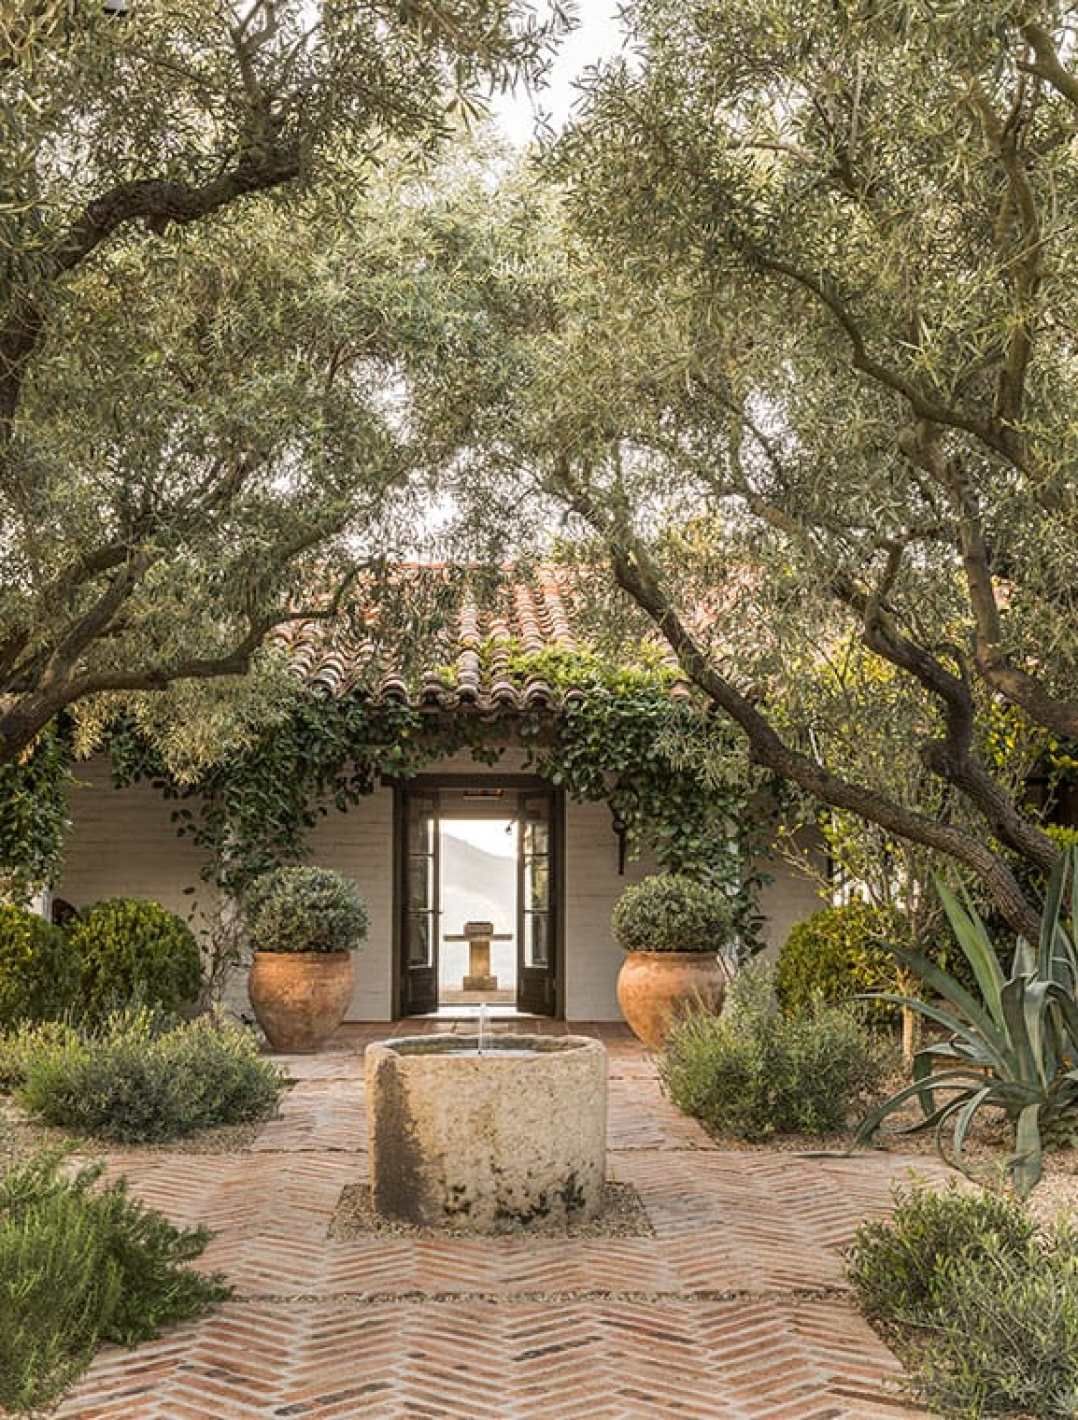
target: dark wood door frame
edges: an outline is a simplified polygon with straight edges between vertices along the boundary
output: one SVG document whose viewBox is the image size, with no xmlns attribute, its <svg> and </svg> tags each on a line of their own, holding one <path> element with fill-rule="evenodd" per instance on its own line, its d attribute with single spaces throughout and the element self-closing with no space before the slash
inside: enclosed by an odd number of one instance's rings
<svg viewBox="0 0 1078 1420">
<path fill-rule="evenodd" d="M 516 791 L 552 792 L 551 830 L 553 839 L 551 861 L 552 866 L 554 943 L 554 990 L 553 1019 L 565 1019 L 566 910 L 565 877 L 565 793 L 539 776 L 526 774 L 492 774 L 432 773 L 419 775 L 407 781 L 393 781 L 393 882 L 391 967 L 392 971 L 391 1009 L 394 1019 L 400 1019 L 404 1011 L 403 975 L 404 923 L 408 858 L 406 840 L 409 790 L 430 792 L 439 789 L 500 788 Z"/>
</svg>

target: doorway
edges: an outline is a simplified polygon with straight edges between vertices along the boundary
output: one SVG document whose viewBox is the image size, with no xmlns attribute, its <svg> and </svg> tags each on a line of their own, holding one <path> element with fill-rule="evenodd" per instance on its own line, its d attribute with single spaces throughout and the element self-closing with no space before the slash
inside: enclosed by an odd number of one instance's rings
<svg viewBox="0 0 1078 1420">
<path fill-rule="evenodd" d="M 541 781 L 516 775 L 477 781 L 423 776 L 398 791 L 398 893 L 397 988 L 400 1014 L 473 1015 L 484 1005 L 492 1015 L 557 1014 L 559 1001 L 558 858 L 560 844 L 558 795 Z"/>
</svg>

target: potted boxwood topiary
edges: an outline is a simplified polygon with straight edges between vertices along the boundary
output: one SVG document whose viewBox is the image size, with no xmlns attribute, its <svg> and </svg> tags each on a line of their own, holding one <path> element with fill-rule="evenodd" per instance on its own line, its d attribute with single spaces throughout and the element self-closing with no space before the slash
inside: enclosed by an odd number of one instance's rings
<svg viewBox="0 0 1078 1420">
<path fill-rule="evenodd" d="M 671 1023 L 684 1008 L 694 1003 L 718 1013 L 722 1006 L 729 971 L 720 955 L 731 947 L 734 933 L 732 904 L 724 892 L 683 875 L 654 875 L 626 889 L 615 906 L 612 921 L 613 936 L 627 954 L 618 976 L 617 997 L 625 1019 L 638 1038 L 650 1048 L 661 1048 Z"/>
<path fill-rule="evenodd" d="M 264 875 L 253 884 L 244 903 L 254 951 L 248 990 L 254 1013 L 273 1049 L 286 1053 L 307 1053 L 318 1049 L 342 1021 L 354 988 L 352 953 L 365 939 L 369 921 L 366 907 L 354 883 L 336 871 L 311 867 L 285 867 Z"/>
</svg>

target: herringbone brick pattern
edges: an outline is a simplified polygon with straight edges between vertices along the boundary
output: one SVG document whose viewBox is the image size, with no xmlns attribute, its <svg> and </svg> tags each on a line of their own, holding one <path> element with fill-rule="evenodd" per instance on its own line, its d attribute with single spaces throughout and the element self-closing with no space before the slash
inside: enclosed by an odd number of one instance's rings
<svg viewBox="0 0 1078 1420">
<path fill-rule="evenodd" d="M 570 1420 L 670 1420 L 868 1420 L 917 1416 L 895 1396 L 896 1367 L 863 1322 L 840 1302 L 792 1303 L 768 1297 L 723 1302 L 563 1300 L 523 1303 L 471 1299 L 385 1303 L 371 1306 L 229 1303 L 210 1324 L 185 1330 L 133 1353 L 143 1365 L 117 1350 L 104 1353 L 59 1416 L 84 1420 L 123 1416 L 136 1420 L 221 1420 L 254 1417 L 443 1417 L 458 1420 L 521 1420 L 539 1416 Z"/>
<path fill-rule="evenodd" d="M 279 1118 L 266 1123 L 253 1147 L 255 1152 L 296 1152 L 309 1149 L 322 1152 L 331 1150 L 352 1151 L 365 1150 L 367 1146 L 361 1082 L 358 1078 L 339 1077 L 335 1079 L 307 1079 L 297 1082 L 282 1099 Z"/>
<path fill-rule="evenodd" d="M 892 1181 L 907 1169 L 891 1155 L 826 1160 L 776 1152 L 725 1152 L 663 1098 L 650 1060 L 620 1029 L 581 1026 L 605 1040 L 611 1060 L 610 1173 L 640 1191 L 655 1237 L 597 1239 L 368 1236 L 343 1241 L 326 1235 L 341 1189 L 367 1177 L 361 1051 L 367 1042 L 392 1028 L 348 1028 L 330 1052 L 284 1061 L 297 1082 L 248 1153 L 214 1157 L 144 1152 L 110 1158 L 109 1173 L 127 1173 L 132 1191 L 183 1223 L 204 1222 L 217 1231 L 200 1265 L 226 1274 L 236 1297 L 211 1318 L 132 1351 L 106 1349 L 58 1414 L 70 1420 L 237 1420 L 259 1417 L 466 1420 L 800 1420 L 915 1420 L 896 1388 L 897 1364 L 853 1310 L 843 1288 L 841 1251 L 861 1218 L 885 1212 Z"/>
</svg>

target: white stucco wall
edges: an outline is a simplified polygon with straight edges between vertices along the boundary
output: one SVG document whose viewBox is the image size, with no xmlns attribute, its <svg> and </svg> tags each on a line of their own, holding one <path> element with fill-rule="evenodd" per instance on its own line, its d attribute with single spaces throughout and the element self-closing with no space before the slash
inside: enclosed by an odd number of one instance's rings
<svg viewBox="0 0 1078 1420">
<path fill-rule="evenodd" d="M 54 894 L 80 909 L 104 898 L 121 895 L 155 900 L 187 919 L 194 913 L 192 927 L 199 926 L 198 908 L 210 909 L 214 895 L 199 876 L 205 858 L 187 838 L 179 838 L 170 814 L 177 805 L 164 799 L 160 792 L 145 782 L 120 790 L 113 789 L 107 758 L 98 756 L 74 766 L 75 785 L 70 796 L 71 829 L 66 843 L 62 876 L 52 885 Z"/>
<path fill-rule="evenodd" d="M 107 896 L 122 894 L 156 899 L 187 918 L 199 904 L 207 908 L 212 897 L 199 877 L 202 858 L 187 839 L 178 838 L 169 814 L 172 806 L 148 784 L 112 790 L 106 762 L 100 758 L 78 766 L 65 868 L 54 892 L 80 907 Z M 567 803 L 565 819 L 565 1006 L 569 1020 L 619 1020 L 615 985 L 623 954 L 610 937 L 610 913 L 623 888 L 655 869 L 650 860 L 627 861 L 624 876 L 618 874 L 618 847 L 607 805 Z M 370 909 L 368 942 L 356 955 L 356 988 L 348 1014 L 349 1020 L 389 1020 L 392 1008 L 393 868 L 393 792 L 382 787 L 343 815 L 331 806 L 312 832 L 308 861 L 341 871 L 355 880 Z M 777 859 L 766 866 L 775 880 L 764 889 L 762 901 L 770 956 L 780 947 L 793 924 L 821 906 L 812 881 Z M 438 763 L 438 772 L 475 774 L 521 772 L 524 752 L 513 749 L 491 768 L 475 762 L 467 752 Z M 246 996 L 243 981 L 236 980 L 228 996 L 231 1004 L 242 1008 Z"/>
<path fill-rule="evenodd" d="M 772 881 L 765 885 L 760 894 L 760 908 L 766 919 L 763 935 L 767 944 L 763 953 L 764 958 L 772 960 L 777 956 L 792 927 L 827 905 L 819 893 L 820 881 L 825 878 L 825 850 L 818 834 L 805 830 L 797 839 L 798 851 L 814 862 L 817 877 L 806 875 L 790 863 L 776 856 L 761 865 Z"/>
<path fill-rule="evenodd" d="M 624 955 L 611 936 L 610 919 L 615 902 L 625 888 L 656 870 L 650 858 L 626 859 L 624 877 L 618 874 L 618 841 L 613 831 L 610 810 L 605 803 L 567 804 L 565 821 L 566 1016 L 572 1020 L 617 1020 L 622 1017 L 616 1001 L 616 980 Z"/>
<path fill-rule="evenodd" d="M 354 955 L 355 987 L 346 1020 L 390 1020 L 392 1012 L 393 858 L 393 791 L 389 788 L 380 788 L 343 814 L 332 806 L 311 833 L 308 862 L 336 870 L 355 880 L 369 911 L 368 939 Z"/>
</svg>

